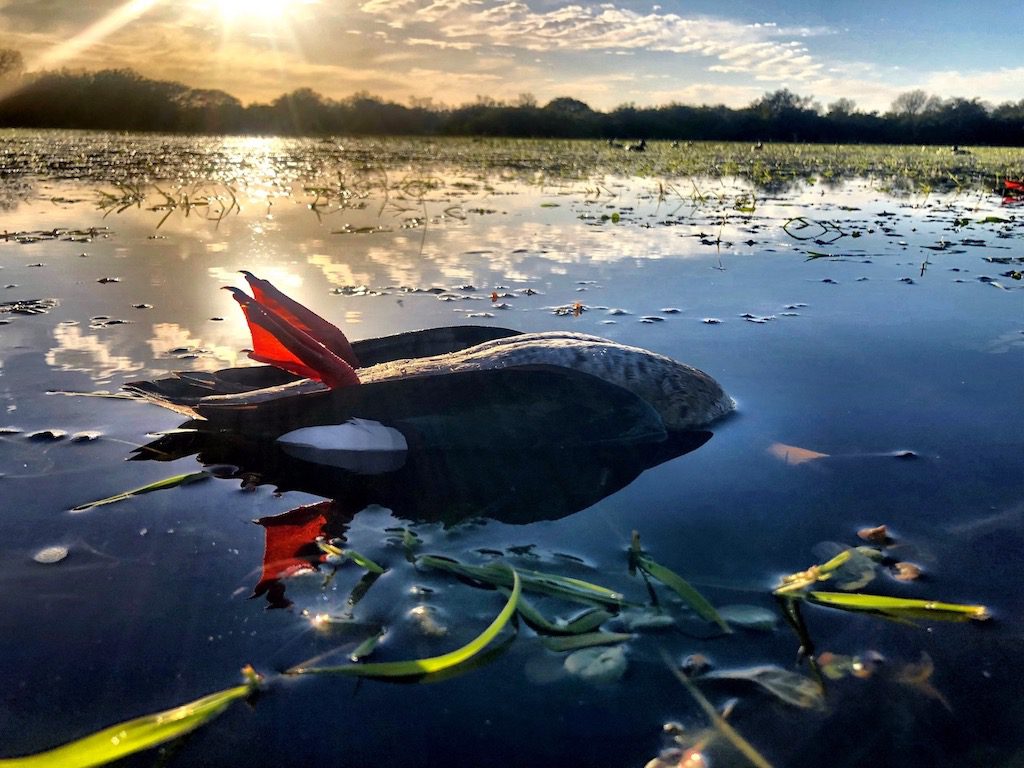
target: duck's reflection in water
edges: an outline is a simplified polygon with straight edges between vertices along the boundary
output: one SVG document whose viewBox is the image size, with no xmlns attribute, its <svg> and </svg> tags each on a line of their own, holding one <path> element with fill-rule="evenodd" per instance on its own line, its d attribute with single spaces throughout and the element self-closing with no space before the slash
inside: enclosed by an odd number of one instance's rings
<svg viewBox="0 0 1024 768">
<path fill-rule="evenodd" d="M 225 473 L 249 483 L 270 484 L 282 491 L 301 491 L 330 499 L 255 521 L 265 529 L 266 541 L 263 570 L 253 595 L 265 595 L 272 607 L 288 606 L 285 577 L 315 567 L 325 556 L 315 541 L 319 537 L 344 540 L 348 525 L 357 513 L 371 505 L 387 506 L 401 520 L 449 525 L 480 517 L 515 525 L 562 518 L 589 507 L 631 483 L 647 469 L 700 448 L 713 434 L 707 431 L 667 432 L 662 440 L 614 440 L 614 434 L 601 443 L 526 449 L 408 449 L 402 467 L 374 475 L 306 461 L 287 454 L 277 442 L 248 439 L 231 433 L 210 433 L 189 430 L 171 433 L 138 450 L 135 460 L 171 460 L 194 454 L 202 464 L 226 468 Z"/>
</svg>

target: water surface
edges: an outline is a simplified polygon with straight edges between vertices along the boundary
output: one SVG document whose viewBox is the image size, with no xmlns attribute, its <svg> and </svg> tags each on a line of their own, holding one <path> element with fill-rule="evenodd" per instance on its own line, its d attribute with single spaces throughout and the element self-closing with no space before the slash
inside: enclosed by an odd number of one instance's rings
<svg viewBox="0 0 1024 768">
<path fill-rule="evenodd" d="M 195 460 L 127 462 L 130 451 L 182 422 L 179 416 L 143 402 L 56 393 L 116 393 L 127 381 L 246 364 L 247 329 L 223 285 L 242 286 L 240 268 L 264 276 L 359 339 L 454 323 L 497 325 L 528 331 L 575 329 L 666 354 L 711 372 L 739 404 L 701 448 L 646 470 L 622 489 L 554 519 L 532 514 L 530 499 L 567 493 L 554 471 L 514 478 L 495 469 L 493 496 L 523 509 L 518 524 L 487 519 L 485 510 L 459 510 L 465 522 L 448 527 L 372 504 L 347 525 L 347 544 L 390 568 L 353 611 L 358 621 L 388 628 L 374 660 L 441 654 L 475 636 L 502 606 L 500 596 L 406 561 L 394 528 L 409 527 L 423 540 L 420 549 L 476 563 L 497 560 L 592 580 L 646 602 L 644 583 L 628 574 L 627 547 L 635 529 L 652 557 L 688 578 L 717 605 L 744 604 L 773 609 L 776 579 L 859 543 L 858 528 L 885 523 L 897 542 L 888 555 L 922 565 L 925 577 L 905 585 L 882 573 L 865 591 L 988 605 L 995 618 L 988 623 L 903 625 L 825 609 L 805 611 L 818 650 L 848 655 L 876 652 L 886 658 L 873 678 L 830 681 L 825 711 L 801 711 L 751 687 L 703 683 L 713 703 L 739 697 L 730 721 L 776 765 L 1009 765 L 1020 752 L 1021 563 L 1024 505 L 1021 380 L 1024 333 L 1021 227 L 1014 210 L 984 191 L 891 194 L 873 179 L 757 188 L 738 178 L 660 178 L 596 173 L 556 178 L 511 172 L 507 154 L 493 167 L 424 164 L 430 149 L 384 168 L 369 149 L 347 158 L 342 143 L 282 145 L 254 140 L 188 142 L 82 134 L 67 146 L 35 137 L 33 146 L 63 146 L 68 175 L 55 168 L 54 155 L 9 167 L 0 217 L 0 302 L 43 300 L 39 314 L 0 313 L 0 485 L 3 501 L 0 719 L 4 757 L 42 750 L 138 714 L 160 710 L 233 685 L 246 663 L 269 675 L 336 647 L 348 652 L 358 640 L 313 626 L 316 614 L 342 614 L 359 571 L 348 568 L 290 579 L 284 610 L 250 596 L 260 574 L 265 532 L 251 521 L 323 499 L 315 494 L 218 478 L 72 514 L 71 507 L 201 466 Z M 662 659 L 703 653 L 719 670 L 770 663 L 793 671 L 798 640 L 787 628 L 717 637 L 661 590 L 675 628 L 639 632 L 625 646 L 629 669 L 617 683 L 576 681 L 527 626 L 488 665 L 433 685 L 278 677 L 252 706 L 239 705 L 171 750 L 170 764 L 267 764 L 642 765 L 663 747 L 662 723 L 675 719 L 698 731 L 705 719 Z M 131 151 L 163 159 L 146 178 L 122 170 Z M 779 457 L 778 443 L 828 455 L 799 465 Z M 707 748 L 715 765 L 744 764 L 721 739 Z M 68 548 L 63 561 L 41 565 L 32 556 L 48 545 Z M 425 633 L 413 609 L 425 605 L 446 634 Z M 925 659 L 935 666 L 927 685 L 909 682 Z M 571 615 L 573 606 L 540 601 L 549 614 Z"/>
</svg>

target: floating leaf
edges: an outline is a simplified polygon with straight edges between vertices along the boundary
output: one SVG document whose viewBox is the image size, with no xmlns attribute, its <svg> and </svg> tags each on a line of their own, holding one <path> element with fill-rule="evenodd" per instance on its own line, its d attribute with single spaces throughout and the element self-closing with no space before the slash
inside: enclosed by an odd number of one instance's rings
<svg viewBox="0 0 1024 768">
<path fill-rule="evenodd" d="M 351 560 L 371 573 L 379 575 L 384 573 L 385 569 L 367 557 L 352 549 L 343 549 L 325 540 L 318 540 L 316 542 L 319 549 L 326 554 L 337 559 L 338 565 L 346 559 Z"/>
<path fill-rule="evenodd" d="M 892 540 L 889 538 L 887 526 L 883 524 L 877 526 L 864 528 L 858 530 L 857 534 L 860 539 L 877 544 L 884 544 L 891 543 Z"/>
<path fill-rule="evenodd" d="M 992 616 L 985 606 L 957 604 L 917 599 L 913 599 L 865 594 L 851 594 L 831 592 L 812 591 L 807 594 L 807 598 L 810 602 L 843 610 L 875 613 L 891 618 L 908 620 L 919 619 L 929 619 L 949 621 L 986 620 Z"/>
<path fill-rule="evenodd" d="M 913 563 L 904 561 L 900 561 L 893 564 L 893 575 L 895 579 L 902 581 L 913 581 L 918 579 L 921 575 L 921 567 Z"/>
<path fill-rule="evenodd" d="M 867 679 L 873 676 L 878 666 L 885 659 L 878 652 L 869 650 L 859 656 L 851 656 L 836 654 L 827 651 L 818 654 L 815 660 L 820 671 L 828 678 L 837 680 L 849 675 L 862 679 Z"/>
<path fill-rule="evenodd" d="M 770 445 L 768 449 L 769 454 L 789 465 L 799 465 L 811 461 L 823 458 L 828 458 L 829 454 L 817 452 L 812 450 L 776 442 Z"/>
<path fill-rule="evenodd" d="M 349 661 L 356 662 L 370 655 L 376 648 L 379 642 L 386 632 L 382 629 L 372 635 L 360 643 L 349 655 Z"/>
<path fill-rule="evenodd" d="M 631 639 L 633 635 L 626 633 L 612 633 L 599 631 L 575 635 L 543 638 L 542 642 L 548 649 L 560 652 L 592 647 L 617 644 Z"/>
<path fill-rule="evenodd" d="M 760 606 L 736 604 L 732 605 L 722 606 L 717 609 L 720 616 L 731 625 L 736 625 L 746 629 L 762 631 L 772 631 L 778 623 L 778 617 L 776 613 Z"/>
<path fill-rule="evenodd" d="M 830 652 L 822 652 L 817 655 L 816 660 L 818 667 L 825 677 L 834 680 L 842 679 L 852 672 L 853 662 L 853 657 L 847 655 L 837 654 Z"/>
<path fill-rule="evenodd" d="M 153 747 L 183 735 L 201 726 L 218 715 L 235 700 L 246 697 L 258 687 L 260 677 L 248 666 L 243 672 L 246 678 L 245 684 L 218 692 L 177 707 L 117 724 L 75 741 L 45 752 L 22 757 L 0 759 L 0 768 L 38 768 L 59 766 L 63 768 L 88 768 L 105 764 Z"/>
<path fill-rule="evenodd" d="M 589 682 L 613 682 L 621 678 L 626 671 L 627 663 L 625 652 L 620 646 L 609 648 L 588 648 L 576 651 L 567 656 L 564 662 L 565 669 L 574 676 Z"/>
<path fill-rule="evenodd" d="M 577 579 L 535 571 L 516 569 L 524 589 L 580 602 L 603 605 L 616 609 L 625 604 L 622 594 L 592 583 Z M 422 555 L 417 558 L 416 563 L 449 571 L 458 575 L 495 586 L 510 587 L 512 583 L 509 567 L 497 563 L 484 566 L 476 566 L 466 565 L 450 558 L 431 555 Z"/>
<path fill-rule="evenodd" d="M 835 557 L 826 563 L 827 568 L 823 573 L 819 571 L 820 580 L 829 582 L 837 588 L 846 591 L 852 591 L 862 588 L 875 579 L 879 569 L 877 560 L 881 558 L 881 553 L 869 547 L 848 548 L 832 543 L 827 543 L 815 548 L 825 550 L 825 552 L 838 550 L 843 556 L 838 564 Z"/>
<path fill-rule="evenodd" d="M 763 665 L 742 669 L 714 671 L 704 675 L 699 679 L 719 679 L 749 681 L 759 686 L 784 702 L 803 709 L 820 709 L 824 707 L 824 697 L 821 687 L 813 680 L 797 673 L 786 670 L 774 665 Z"/>
<path fill-rule="evenodd" d="M 483 632 L 470 642 L 455 650 L 440 656 L 414 660 L 363 664 L 353 664 L 331 667 L 297 667 L 289 671 L 294 674 L 338 674 L 371 677 L 405 677 L 420 676 L 450 669 L 470 659 L 486 647 L 501 631 L 515 612 L 520 595 L 522 584 L 519 574 L 513 569 L 508 569 L 513 586 L 509 598 L 501 612 Z"/>
<path fill-rule="evenodd" d="M 915 689 L 927 696 L 940 702 L 950 713 L 954 710 L 948 699 L 930 682 L 934 672 L 934 664 L 927 652 L 922 652 L 920 663 L 907 663 L 899 670 L 896 676 L 897 682 Z"/>
<path fill-rule="evenodd" d="M 676 620 L 670 615 L 657 608 L 643 608 L 622 612 L 620 618 L 629 630 L 655 630 L 672 628 L 676 626 Z"/>
<path fill-rule="evenodd" d="M 582 613 L 565 623 L 565 628 L 573 634 L 589 632 L 595 630 L 599 627 L 606 621 L 615 615 L 600 608 L 592 608 Z"/>
<path fill-rule="evenodd" d="M 785 576 L 780 580 L 780 584 L 772 593 L 778 596 L 786 596 L 801 592 L 819 582 L 830 579 L 835 573 L 840 571 L 854 555 L 854 549 L 845 549 L 823 564 L 812 566 L 806 570 Z"/>
<path fill-rule="evenodd" d="M 641 554 L 636 557 L 636 563 L 638 567 L 653 578 L 663 583 L 677 593 L 699 616 L 707 621 L 715 623 L 727 634 L 732 631 L 728 624 L 718 613 L 708 600 L 691 585 L 676 573 L 654 561 L 647 554 Z"/>
<path fill-rule="evenodd" d="M 615 615 L 600 608 L 593 608 L 585 611 L 576 617 L 568 621 L 557 620 L 553 621 L 548 620 L 539 610 L 524 598 L 520 597 L 517 608 L 520 616 L 534 629 L 539 633 L 551 635 L 569 635 L 580 634 L 593 631 L 606 621 Z M 508 594 L 508 589 L 500 588 L 504 594 Z"/>
<path fill-rule="evenodd" d="M 72 508 L 72 512 L 86 511 L 100 506 L 125 500 L 132 497 L 156 491 L 193 483 L 210 477 L 212 473 L 205 471 L 186 473 L 163 479 L 142 487 L 127 491 L 102 499 L 77 506 Z"/>
</svg>

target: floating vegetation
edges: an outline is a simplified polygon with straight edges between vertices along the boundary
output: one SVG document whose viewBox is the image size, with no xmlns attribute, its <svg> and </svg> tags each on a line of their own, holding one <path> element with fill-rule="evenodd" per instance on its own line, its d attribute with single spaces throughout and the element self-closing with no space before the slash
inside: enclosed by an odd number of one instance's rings
<svg viewBox="0 0 1024 768">
<path fill-rule="evenodd" d="M 536 571 L 517 569 L 516 574 L 521 580 L 525 590 L 557 597 L 571 601 L 608 606 L 615 610 L 627 603 L 622 594 L 598 585 L 574 578 Z M 508 568 L 500 564 L 481 566 L 465 565 L 453 559 L 434 555 L 419 555 L 416 560 L 417 564 L 449 571 L 457 575 L 493 586 L 512 587 L 512 578 Z"/>
<path fill-rule="evenodd" d="M 156 226 L 158 230 L 174 212 L 181 212 L 187 218 L 195 211 L 201 219 L 218 223 L 230 215 L 242 211 L 235 191 L 228 183 L 202 182 L 176 188 L 168 192 L 156 183 L 149 184 L 134 182 L 113 182 L 114 191 L 97 190 L 97 208 L 104 212 L 104 218 L 111 213 L 121 214 L 132 207 L 142 209 L 146 203 L 146 210 L 163 213 Z M 153 198 L 157 198 L 157 202 L 152 202 Z"/>
<path fill-rule="evenodd" d="M 926 146 L 906 146 L 767 143 L 754 153 L 747 142 L 694 141 L 683 152 L 667 141 L 649 141 L 644 152 L 607 151 L 607 142 L 487 138 L 406 138 L 346 137 L 344 148 L 312 138 L 279 138 L 260 147 L 258 174 L 239 172 L 238 156 L 247 139 L 192 136 L 160 137 L 159 141 L 139 142 L 136 137 L 92 134 L 64 135 L 57 141 L 43 133 L 16 131 L 5 136 L 4 171 L 10 181 L 33 176 L 91 180 L 113 186 L 100 200 L 113 207 L 142 205 L 150 191 L 141 188 L 146 181 L 166 179 L 180 186 L 167 194 L 178 206 L 183 202 L 178 192 L 192 190 L 198 179 L 232 188 L 257 183 L 281 189 L 297 183 L 320 210 L 364 202 L 368 186 L 388 184 L 397 200 L 418 200 L 436 189 L 431 182 L 453 167 L 476 177 L 460 189 L 475 192 L 488 177 L 512 177 L 529 183 L 577 180 L 585 183 L 593 197 L 615 197 L 604 178 L 610 174 L 660 177 L 660 199 L 708 200 L 712 192 L 698 187 L 692 178 L 746 178 L 764 190 L 777 190 L 800 179 L 820 180 L 823 185 L 854 177 L 869 178 L 892 190 L 953 191 L 961 193 L 974 189 L 1013 192 L 1005 185 L 1020 175 L 1020 150 L 1006 147 L 973 147 L 967 158 Z M 748 216 L 759 207 L 758 196 L 747 194 L 729 199 L 731 209 Z M 417 176 L 391 182 L 380 168 L 417 168 Z M 1017 204 L 1018 198 L 1007 193 L 1007 206 Z M 202 198 L 202 190 L 190 194 L 190 199 Z"/>
<path fill-rule="evenodd" d="M 661 582 L 670 588 L 681 598 L 704 620 L 717 624 L 723 632 L 728 633 L 732 631 L 728 624 L 715 609 L 710 602 L 683 578 L 671 570 L 657 563 L 641 549 L 639 533 L 633 530 L 629 554 L 631 571 L 637 570 Z"/>
<path fill-rule="evenodd" d="M 45 314 L 58 305 L 57 299 L 30 299 L 28 300 L 22 300 L 6 302 L 0 302 L 0 314 L 8 313 L 24 315 L 30 315 Z"/>
<path fill-rule="evenodd" d="M 512 589 L 504 608 L 486 629 L 469 643 L 455 650 L 440 656 L 404 661 L 351 664 L 329 667 L 306 666 L 301 664 L 289 670 L 289 674 L 302 675 L 353 675 L 363 677 L 403 678 L 423 676 L 449 670 L 467 661 L 484 649 L 501 631 L 515 612 L 522 586 L 518 573 L 513 569 L 507 569 L 512 583 Z"/>
<path fill-rule="evenodd" d="M 32 768 L 36 767 L 89 768 L 105 764 L 154 747 L 187 734 L 218 716 L 233 702 L 249 697 L 257 691 L 263 679 L 250 666 L 242 670 L 245 683 L 164 711 L 137 718 L 111 726 L 78 740 L 44 752 L 23 757 L 0 758 L 0 768 Z"/>
<path fill-rule="evenodd" d="M 803 602 L 850 612 L 870 614 L 904 623 L 933 620 L 959 622 L 988 620 L 992 615 L 986 606 L 957 604 L 926 599 L 907 598 L 856 592 L 839 592 L 816 590 L 815 586 L 823 582 L 833 582 L 842 589 L 859 589 L 874 578 L 875 562 L 885 561 L 881 551 L 868 547 L 859 547 L 855 549 L 845 549 L 826 562 L 782 578 L 773 593 L 780 602 L 784 616 L 799 638 L 801 653 L 809 659 L 817 675 L 818 669 L 814 656 L 814 644 L 811 638 L 800 607 Z"/>
<path fill-rule="evenodd" d="M 73 507 L 70 511 L 75 512 L 81 512 L 93 509 L 97 507 L 122 501 L 139 495 L 190 484 L 204 480 L 212 476 L 210 471 L 202 471 L 180 474 L 160 480 L 142 487 L 119 493 L 96 501 L 90 502 Z"/>
<path fill-rule="evenodd" d="M 563 664 L 568 673 L 582 680 L 593 683 L 609 683 L 617 681 L 624 675 L 627 668 L 626 652 L 620 646 L 611 648 L 588 648 L 576 651 L 567 656 Z"/>
<path fill-rule="evenodd" d="M 902 620 L 937 620 L 959 622 L 972 620 L 983 621 L 992 618 L 989 610 L 983 605 L 966 605 L 927 600 L 863 594 L 855 594 L 815 591 L 811 591 L 806 594 L 807 601 L 820 605 L 850 611 L 871 613 L 888 618 Z"/>
<path fill-rule="evenodd" d="M 0 232 L 0 242 L 14 242 L 24 245 L 29 245 L 40 242 L 53 241 L 65 241 L 79 243 L 88 243 L 98 237 L 108 237 L 111 233 L 107 227 L 92 227 L 85 229 L 78 229 L 57 227 L 49 230 L 7 231 Z"/>
<path fill-rule="evenodd" d="M 394 531 L 408 560 L 417 568 L 426 567 L 448 572 L 474 584 L 496 588 L 505 598 L 504 606 L 486 628 L 464 645 L 441 655 L 398 661 L 366 662 L 387 632 L 384 627 L 359 621 L 351 613 L 370 585 L 387 568 L 354 550 L 341 547 L 341 540 L 318 537 L 314 543 L 330 567 L 351 561 L 367 572 L 348 599 L 349 611 L 339 618 L 323 612 L 310 618 L 314 627 L 341 628 L 343 635 L 358 633 L 363 637 L 347 654 L 347 663 L 327 666 L 319 662 L 337 649 L 289 668 L 285 676 L 336 675 L 376 679 L 432 681 L 483 663 L 486 650 L 518 614 L 540 636 L 542 645 L 551 652 L 567 654 L 562 664 L 567 674 L 586 682 L 607 685 L 622 679 L 628 665 L 625 644 L 635 639 L 633 634 L 600 629 L 630 603 L 622 594 L 596 584 L 560 574 L 515 568 L 501 561 L 475 567 L 444 556 L 411 554 L 420 540 L 406 528 Z M 821 710 L 825 705 L 824 681 L 871 675 L 876 655 L 856 657 L 824 653 L 813 659 L 811 643 L 797 606 L 801 602 L 898 619 L 984 620 L 990 615 L 985 607 L 846 592 L 827 592 L 812 588 L 822 582 L 842 583 L 859 559 L 872 564 L 880 559 L 859 550 L 846 549 L 822 564 L 784 578 L 773 594 L 782 602 L 784 615 L 798 632 L 817 679 L 772 664 L 708 671 L 707 661 L 687 661 L 687 672 L 670 667 L 711 721 L 714 730 L 691 740 L 689 754 L 700 755 L 715 732 L 757 767 L 771 765 L 725 718 L 733 710 L 730 703 L 721 714 L 697 687 L 714 683 L 752 685 L 784 703 L 800 709 Z M 244 684 L 166 711 L 122 723 L 53 750 L 25 757 L 0 759 L 0 767 L 46 765 L 97 766 L 174 739 L 206 723 L 234 701 L 251 696 L 260 686 L 263 678 L 246 667 Z M 757 606 L 735 605 L 717 610 L 679 575 L 659 564 L 643 551 L 635 531 L 629 551 L 629 570 L 665 584 L 704 620 L 718 624 L 723 632 L 731 632 L 726 615 L 743 627 L 771 630 L 773 623 L 771 613 Z M 897 667 L 894 680 L 950 707 L 948 700 L 930 682 L 935 667 L 924 653 L 921 662 Z M 599 604 L 568 618 L 549 619 L 523 595 L 524 589 L 572 603 Z M 178 485 L 197 474 L 178 476 L 93 503 L 99 505 L 142 493 Z M 40 562 L 60 562 L 68 550 L 56 545 L 39 551 L 34 559 Z M 535 556 L 532 546 L 514 549 L 514 556 Z M 657 597 L 648 582 L 648 592 L 656 607 Z"/>
<path fill-rule="evenodd" d="M 748 668 L 712 671 L 702 675 L 696 680 L 721 680 L 742 681 L 755 684 L 783 702 L 802 709 L 824 709 L 825 701 L 822 688 L 817 682 L 805 676 L 774 665 L 763 665 Z"/>
<path fill-rule="evenodd" d="M 675 676 L 684 686 L 709 719 L 716 730 L 744 756 L 752 764 L 758 768 L 772 768 L 772 764 L 734 728 L 725 719 L 683 671 L 672 665 L 670 660 L 666 659 L 669 666 Z"/>
</svg>

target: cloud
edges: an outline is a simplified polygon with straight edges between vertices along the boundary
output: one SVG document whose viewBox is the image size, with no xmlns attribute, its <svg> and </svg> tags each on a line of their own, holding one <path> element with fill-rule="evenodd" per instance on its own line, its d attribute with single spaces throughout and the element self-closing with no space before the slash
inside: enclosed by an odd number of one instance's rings
<svg viewBox="0 0 1024 768">
<path fill-rule="evenodd" d="M 453 42 L 449 41 L 424 38 L 407 38 L 406 43 L 410 45 L 416 45 L 432 47 L 444 49 L 468 51 L 479 47 L 479 43 L 465 41 L 461 42 Z"/>
<path fill-rule="evenodd" d="M 933 71 L 921 80 L 919 87 L 927 91 L 944 97 L 957 96 L 972 98 L 976 96 L 994 103 L 1010 101 L 1016 102 L 1022 99 L 1021 84 L 1024 80 L 1024 67 L 1002 67 L 997 69 L 984 71 Z"/>
<path fill-rule="evenodd" d="M 368 0 L 360 9 L 390 27 L 416 26 L 416 39 L 419 45 L 432 38 L 439 44 L 452 42 L 509 46 L 533 52 L 643 51 L 707 57 L 726 63 L 711 71 L 750 74 L 761 80 L 807 80 L 819 75 L 823 67 L 800 42 L 787 38 L 794 35 L 805 37 L 828 31 L 807 28 L 785 29 L 772 24 L 744 24 L 708 17 L 688 17 L 657 11 L 641 13 L 610 3 L 599 5 L 572 4 L 538 12 L 518 0 L 487 2 L 480 0 Z"/>
</svg>

